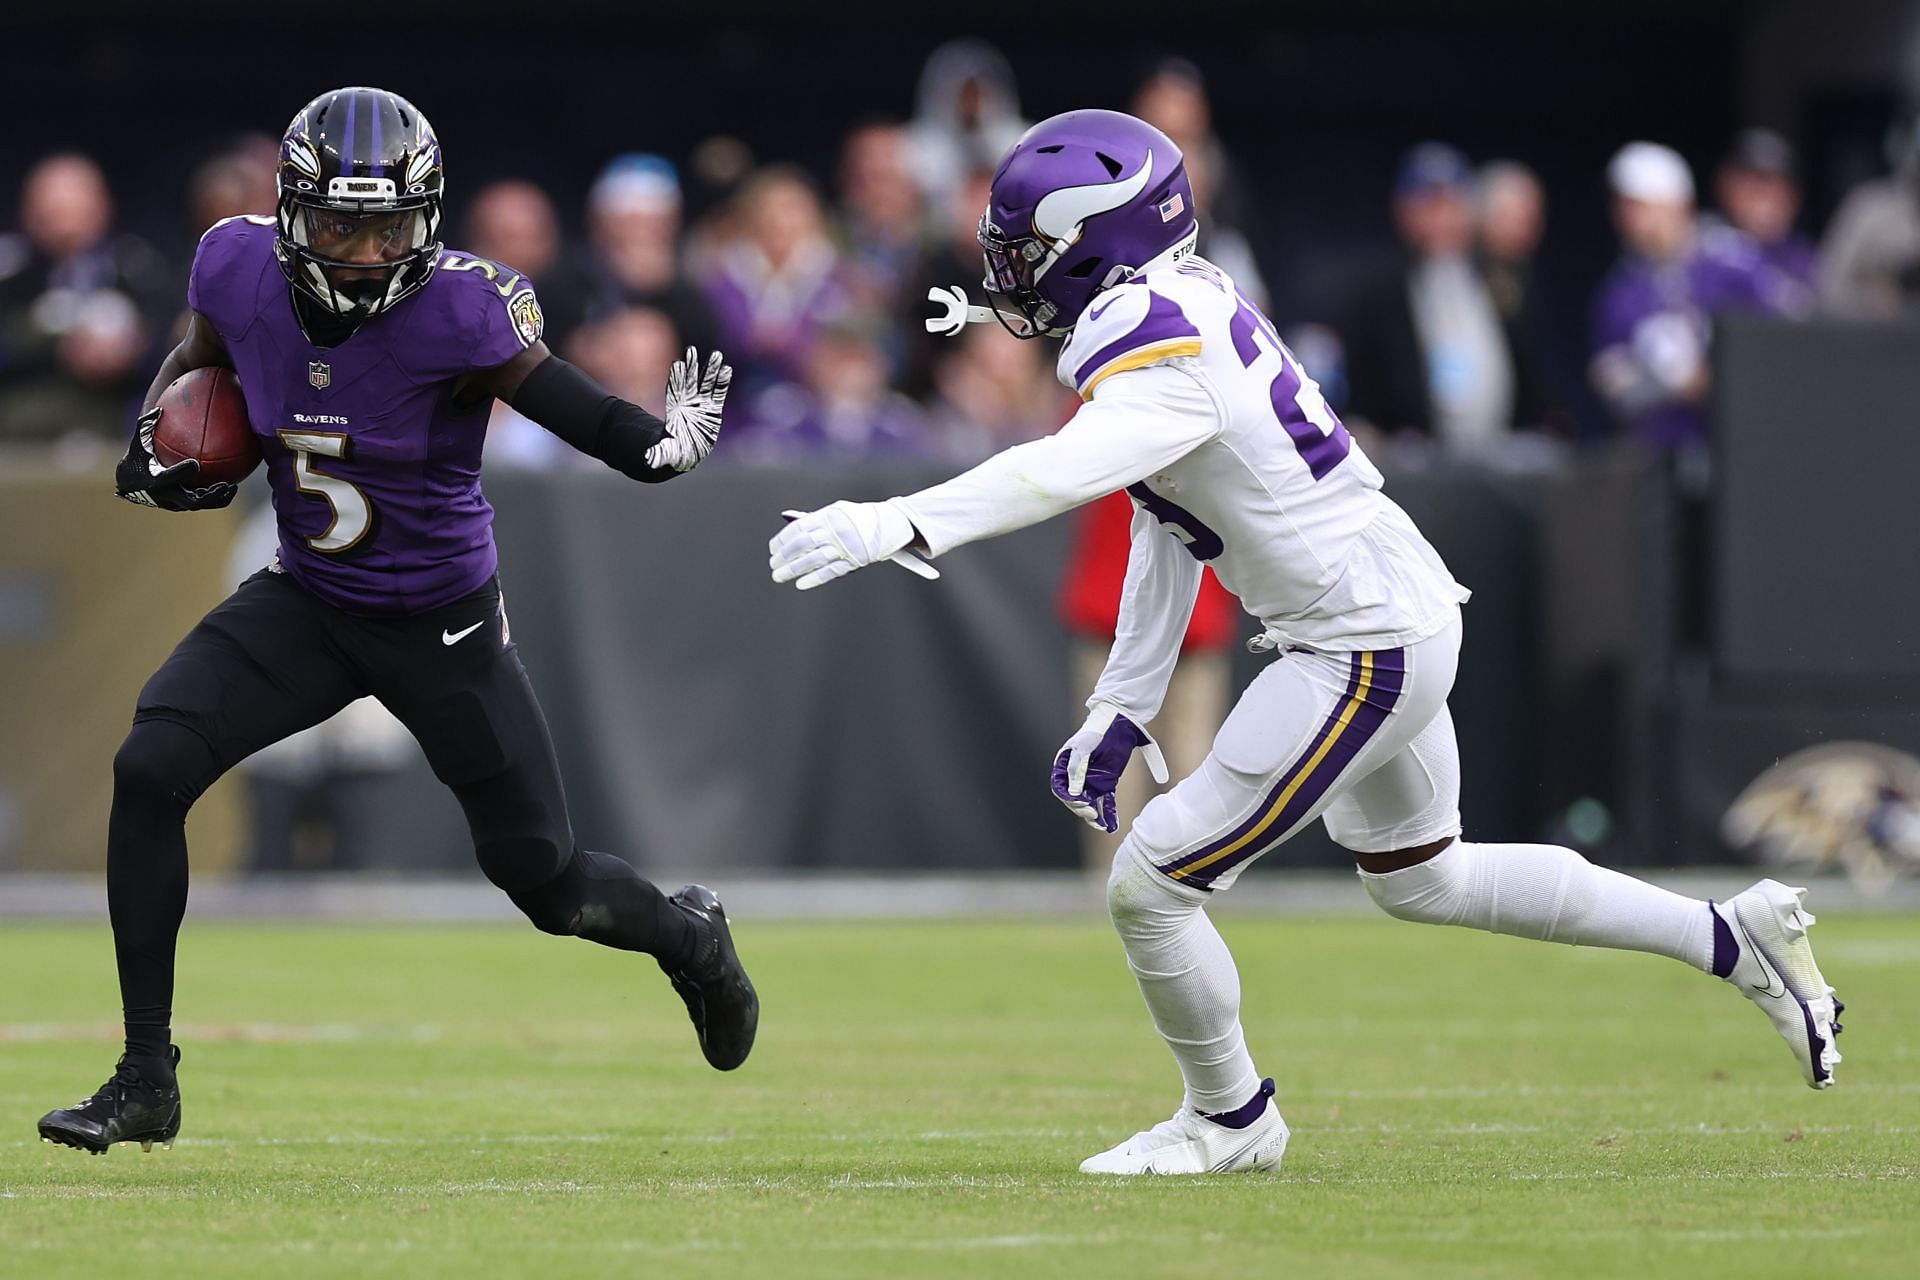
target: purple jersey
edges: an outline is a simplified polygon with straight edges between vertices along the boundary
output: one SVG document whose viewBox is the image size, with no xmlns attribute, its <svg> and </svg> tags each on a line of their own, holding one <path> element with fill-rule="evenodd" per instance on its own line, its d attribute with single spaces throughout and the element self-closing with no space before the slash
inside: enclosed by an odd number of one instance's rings
<svg viewBox="0 0 1920 1280">
<path fill-rule="evenodd" d="M 1692 253 L 1679 261 L 1659 264 L 1637 256 L 1623 256 L 1603 282 L 1593 304 L 1592 333 L 1596 360 L 1641 371 L 1632 428 L 1641 439 L 1660 448 L 1704 442 L 1707 426 L 1705 406 L 1683 400 L 1665 390 L 1686 381 L 1692 370 L 1703 365 L 1711 338 L 1712 316 L 1730 312 L 1794 315 L 1800 308 L 1797 287 L 1765 264 L 1750 240 L 1733 231 L 1705 230 Z"/>
<path fill-rule="evenodd" d="M 1800 286 L 1811 300 L 1817 284 L 1818 268 L 1818 250 L 1811 239 L 1794 231 L 1778 242 L 1757 246 L 1763 261 L 1778 274 Z"/>
<path fill-rule="evenodd" d="M 455 405 L 453 380 L 506 363 L 540 336 L 542 318 L 530 282 L 510 268 L 447 249 L 426 288 L 362 325 L 336 347 L 316 348 L 303 334 L 275 254 L 272 219 L 243 217 L 218 222 L 199 242 L 189 286 L 189 305 L 214 326 L 231 355 L 266 463 L 279 530 L 279 562 L 298 583 L 340 609 L 360 615 L 414 615 L 479 590 L 497 568 L 491 509 L 482 492 L 479 471 L 492 398 Z"/>
</svg>

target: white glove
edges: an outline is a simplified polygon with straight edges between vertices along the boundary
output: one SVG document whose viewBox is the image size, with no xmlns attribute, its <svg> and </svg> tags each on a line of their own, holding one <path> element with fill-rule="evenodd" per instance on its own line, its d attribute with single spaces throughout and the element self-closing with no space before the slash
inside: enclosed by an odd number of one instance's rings
<svg viewBox="0 0 1920 1280">
<path fill-rule="evenodd" d="M 686 473 L 710 455 L 720 430 L 722 409 L 734 373 L 719 351 L 712 352 L 702 372 L 696 348 L 689 346 L 683 358 L 673 364 L 668 377 L 665 423 L 667 436 L 649 449 L 646 458 L 650 466 Z"/>
<path fill-rule="evenodd" d="M 1159 746 L 1152 737 L 1111 702 L 1099 702 L 1092 709 L 1083 726 L 1061 747 L 1053 763 L 1050 789 L 1065 806 L 1095 829 L 1111 833 L 1117 830 L 1115 793 L 1118 782 L 1135 749 L 1141 749 L 1154 782 L 1164 784 L 1169 780 L 1169 771 Z"/>
<path fill-rule="evenodd" d="M 787 512 L 792 522 L 769 542 L 770 566 L 774 583 L 795 582 L 799 590 L 812 589 L 876 562 L 891 559 L 927 576 L 938 577 L 938 572 L 904 550 L 918 535 L 902 505 L 896 499 L 878 503 L 837 502 L 814 512 Z"/>
</svg>

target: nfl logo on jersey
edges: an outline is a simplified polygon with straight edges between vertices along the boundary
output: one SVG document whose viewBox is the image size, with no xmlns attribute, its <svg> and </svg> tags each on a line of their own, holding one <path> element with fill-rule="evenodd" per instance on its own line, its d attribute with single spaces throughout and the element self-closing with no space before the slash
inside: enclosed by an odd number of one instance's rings
<svg viewBox="0 0 1920 1280">
<path fill-rule="evenodd" d="M 324 389 L 330 385 L 330 366 L 326 363 L 318 361 L 310 361 L 308 367 L 308 380 L 315 389 Z"/>
<path fill-rule="evenodd" d="M 1176 192 L 1167 200 L 1158 205 L 1158 210 L 1163 222 L 1169 222 L 1184 212 L 1184 199 L 1181 193 Z"/>
</svg>

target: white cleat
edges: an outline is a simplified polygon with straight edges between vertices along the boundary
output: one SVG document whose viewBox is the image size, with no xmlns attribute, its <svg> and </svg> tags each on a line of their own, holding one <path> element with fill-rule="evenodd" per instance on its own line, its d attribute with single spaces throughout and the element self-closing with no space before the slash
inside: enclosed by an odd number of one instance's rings
<svg viewBox="0 0 1920 1280">
<path fill-rule="evenodd" d="M 1270 1080 L 1261 1086 L 1266 1106 L 1259 1118 L 1244 1128 L 1224 1127 L 1184 1105 L 1174 1116 L 1081 1163 L 1082 1173 L 1113 1175 L 1181 1175 L 1246 1172 L 1279 1168 L 1291 1133 L 1271 1098 L 1273 1086 Z"/>
<path fill-rule="evenodd" d="M 1834 1084 L 1834 1068 L 1842 1059 L 1835 1042 L 1841 1028 L 1835 1018 L 1845 1009 L 1821 974 L 1806 935 L 1816 919 L 1802 906 L 1806 890 L 1766 878 L 1713 910 L 1731 927 L 1740 955 L 1727 979 L 1764 1011 L 1795 1054 L 1808 1085 L 1821 1090 Z"/>
</svg>

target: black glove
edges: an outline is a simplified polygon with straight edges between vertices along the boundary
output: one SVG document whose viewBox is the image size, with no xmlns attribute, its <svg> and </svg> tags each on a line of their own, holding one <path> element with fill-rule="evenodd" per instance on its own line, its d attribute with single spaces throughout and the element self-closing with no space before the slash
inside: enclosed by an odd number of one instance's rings
<svg viewBox="0 0 1920 1280">
<path fill-rule="evenodd" d="M 200 468 L 196 460 L 186 459 L 170 467 L 163 467 L 153 453 L 153 434 L 162 412 L 158 406 L 140 415 L 127 453 L 115 468 L 116 494 L 129 502 L 171 511 L 194 511 L 224 508 L 233 502 L 239 487 L 231 483 L 216 483 L 196 487 Z"/>
</svg>

